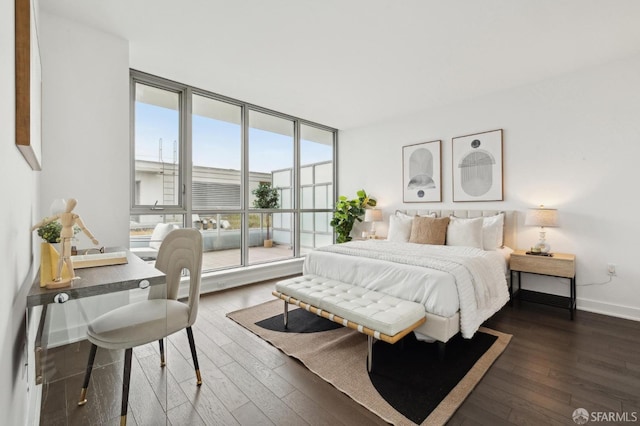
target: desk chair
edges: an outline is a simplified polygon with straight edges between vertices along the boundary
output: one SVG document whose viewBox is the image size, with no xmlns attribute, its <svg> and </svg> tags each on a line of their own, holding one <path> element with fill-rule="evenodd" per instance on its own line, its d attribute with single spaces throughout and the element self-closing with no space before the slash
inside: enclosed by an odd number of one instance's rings
<svg viewBox="0 0 640 426">
<path fill-rule="evenodd" d="M 150 289 L 149 300 L 126 305 L 106 313 L 92 321 L 88 326 L 88 339 L 92 344 L 82 390 L 78 404 L 82 406 L 87 402 L 86 395 L 98 345 L 107 349 L 125 349 L 122 402 L 121 409 L 121 425 L 126 425 L 132 354 L 132 348 L 158 340 L 160 346 L 161 366 L 165 365 L 163 339 L 176 332 L 186 328 L 195 370 L 198 387 L 202 383 L 191 325 L 195 322 L 197 314 L 201 276 L 203 238 L 199 231 L 194 229 L 179 229 L 170 232 L 164 239 L 159 251 L 155 267 L 166 274 L 166 286 L 155 286 Z M 180 279 L 183 268 L 188 269 L 190 282 L 189 295 L 187 303 L 177 301 Z"/>
</svg>

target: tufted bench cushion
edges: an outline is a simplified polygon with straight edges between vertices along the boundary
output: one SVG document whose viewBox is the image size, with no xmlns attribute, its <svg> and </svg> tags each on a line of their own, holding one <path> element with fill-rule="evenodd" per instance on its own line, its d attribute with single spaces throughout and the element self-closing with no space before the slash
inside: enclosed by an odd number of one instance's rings
<svg viewBox="0 0 640 426">
<path fill-rule="evenodd" d="M 375 331 L 374 337 L 380 339 L 382 334 L 389 336 L 403 335 L 420 325 L 425 319 L 425 309 L 421 304 L 396 298 L 379 292 L 314 275 L 304 275 L 278 282 L 274 294 L 287 302 L 292 298 L 323 311 L 329 315 L 322 315 L 332 320 L 337 316 Z M 393 343 L 395 339 L 383 339 Z M 309 310 L 308 306 L 302 306 Z M 316 314 L 321 315 L 322 311 Z"/>
</svg>

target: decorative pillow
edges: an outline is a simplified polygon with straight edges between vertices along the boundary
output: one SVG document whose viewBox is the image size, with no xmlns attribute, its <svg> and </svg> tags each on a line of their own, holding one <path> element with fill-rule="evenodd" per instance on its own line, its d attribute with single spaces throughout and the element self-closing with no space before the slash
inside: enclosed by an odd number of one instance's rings
<svg viewBox="0 0 640 426">
<path fill-rule="evenodd" d="M 400 214 L 396 213 L 396 215 L 391 215 L 389 218 L 389 226 L 387 239 L 388 241 L 403 242 L 408 242 L 411 232 L 413 220 L 413 217 L 404 214 Z"/>
<path fill-rule="evenodd" d="M 504 216 L 503 212 L 496 215 L 483 218 L 482 234 L 484 250 L 495 250 L 503 246 L 503 238 Z"/>
<path fill-rule="evenodd" d="M 483 249 L 483 238 L 482 229 L 484 221 L 482 217 L 476 218 L 458 218 L 451 215 L 449 225 L 447 229 L 446 240 L 446 244 L 450 246 L 465 246 Z"/>
<path fill-rule="evenodd" d="M 450 219 L 449 217 L 439 218 L 416 216 L 413 220 L 409 241 L 413 243 L 440 245 L 444 245 L 447 234 L 447 229 Z"/>
</svg>

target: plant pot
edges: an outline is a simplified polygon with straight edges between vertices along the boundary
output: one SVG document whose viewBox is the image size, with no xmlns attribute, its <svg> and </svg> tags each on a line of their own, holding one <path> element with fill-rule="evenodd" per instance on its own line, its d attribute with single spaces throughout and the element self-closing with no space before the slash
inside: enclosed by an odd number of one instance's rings
<svg viewBox="0 0 640 426">
<path fill-rule="evenodd" d="M 72 276 L 66 264 L 64 264 L 62 268 L 60 280 L 56 281 L 58 270 L 58 262 L 61 255 L 61 243 L 53 243 L 41 242 L 41 248 L 40 271 L 40 286 L 50 289 L 55 288 L 62 288 L 70 286 Z"/>
<path fill-rule="evenodd" d="M 270 240 L 265 239 L 263 243 L 263 244 L 265 248 L 271 248 L 273 245 L 273 240 L 269 239 Z"/>
</svg>

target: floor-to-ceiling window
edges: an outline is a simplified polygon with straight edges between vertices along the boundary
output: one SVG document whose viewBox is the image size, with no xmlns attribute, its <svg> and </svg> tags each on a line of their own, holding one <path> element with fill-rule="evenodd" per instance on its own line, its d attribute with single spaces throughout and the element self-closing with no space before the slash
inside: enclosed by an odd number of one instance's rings
<svg viewBox="0 0 640 426">
<path fill-rule="evenodd" d="M 204 244 L 203 270 L 220 270 L 297 257 L 305 254 L 309 249 L 333 243 L 333 231 L 329 223 L 333 206 L 337 133 L 335 129 L 132 70 L 132 164 L 130 236 L 132 250 L 151 260 L 167 229 L 174 227 L 193 227 L 202 231 Z"/>
</svg>

